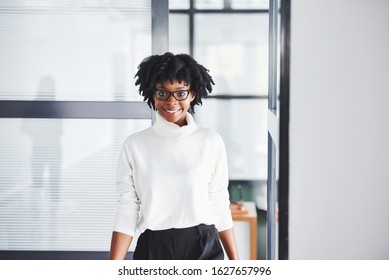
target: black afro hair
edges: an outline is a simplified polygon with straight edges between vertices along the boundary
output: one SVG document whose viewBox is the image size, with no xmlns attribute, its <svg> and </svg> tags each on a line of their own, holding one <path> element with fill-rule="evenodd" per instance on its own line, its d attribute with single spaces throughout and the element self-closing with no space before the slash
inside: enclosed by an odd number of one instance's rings
<svg viewBox="0 0 389 280">
<path fill-rule="evenodd" d="M 212 85 L 215 84 L 212 78 L 209 74 L 209 70 L 201 65 L 188 54 L 179 54 L 175 55 L 171 52 L 167 52 L 162 55 L 152 55 L 146 58 L 139 64 L 137 72 L 135 76 L 136 80 L 135 85 L 139 87 L 139 94 L 143 96 L 148 105 L 155 110 L 155 105 L 153 97 L 156 84 L 162 84 L 167 81 L 173 83 L 174 79 L 180 82 L 187 82 L 190 86 L 190 90 L 195 94 L 195 98 L 191 103 L 191 109 L 194 113 L 194 105 L 202 105 L 202 98 L 207 98 L 208 94 L 212 92 Z"/>
</svg>

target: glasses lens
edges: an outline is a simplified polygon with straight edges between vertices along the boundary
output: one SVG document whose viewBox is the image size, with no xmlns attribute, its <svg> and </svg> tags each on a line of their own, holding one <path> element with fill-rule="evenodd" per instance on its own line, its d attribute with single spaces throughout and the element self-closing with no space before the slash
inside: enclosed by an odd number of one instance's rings
<svg viewBox="0 0 389 280">
<path fill-rule="evenodd" d="M 174 93 L 174 97 L 178 100 L 185 100 L 187 97 L 189 93 L 189 91 L 187 90 L 182 90 L 178 91 Z"/>
<path fill-rule="evenodd" d="M 170 94 L 170 93 L 166 91 L 156 90 L 155 93 L 156 97 L 161 100 L 165 100 L 169 98 Z"/>
<path fill-rule="evenodd" d="M 155 92 L 155 96 L 160 100 L 167 100 L 170 96 L 172 94 L 176 100 L 177 100 L 181 101 L 186 99 L 189 94 L 189 90 L 183 90 L 177 91 L 173 93 L 167 92 L 169 91 L 160 90 L 156 90 Z"/>
</svg>

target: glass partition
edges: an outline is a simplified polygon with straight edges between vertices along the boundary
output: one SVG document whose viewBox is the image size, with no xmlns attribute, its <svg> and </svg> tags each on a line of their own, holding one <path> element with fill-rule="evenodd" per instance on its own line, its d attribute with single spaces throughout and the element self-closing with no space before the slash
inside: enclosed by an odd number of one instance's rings
<svg viewBox="0 0 389 280">
<path fill-rule="evenodd" d="M 67 251 L 83 253 L 89 252 L 88 259 L 95 259 L 102 255 L 95 252 L 108 252 L 114 220 L 117 197 L 115 173 L 119 149 L 126 136 L 151 125 L 152 114 L 145 105 L 134 84 L 134 76 L 142 59 L 151 54 L 153 44 L 157 44 L 159 40 L 152 40 L 152 22 L 160 18 L 151 16 L 153 1 L 109 1 L 91 0 L 85 1 L 27 0 L 23 1 L 3 0 L 0 4 L 0 129 L 0 242 L 1 258 L 39 258 L 42 252 L 48 252 L 43 259 L 63 258 L 57 253 Z M 81 256 L 72 254 L 66 257 L 72 259 Z M 36 252 L 26 256 L 24 252 Z M 167 14 L 167 10 L 159 12 Z"/>
<path fill-rule="evenodd" d="M 133 80 L 137 65 L 143 58 L 151 53 L 151 0 L 143 1 L 100 1 L 96 0 L 86 1 L 22 1 L 4 0 L 0 4 L 0 100 L 59 100 L 110 101 L 143 101 L 138 95 Z"/>
<path fill-rule="evenodd" d="M 116 166 L 121 144 L 128 135 L 150 126 L 151 120 L 46 119 L 0 119 L 1 142 L 0 151 L 0 250 L 15 250 L 108 251 L 116 210 Z"/>
<path fill-rule="evenodd" d="M 200 126 L 209 128 L 220 133 L 225 143 L 227 151 L 229 167 L 229 176 L 230 180 L 261 180 L 265 181 L 267 177 L 267 112 L 266 114 L 267 103 L 267 99 L 256 99 L 252 100 L 242 99 L 230 99 L 226 100 L 214 99 L 203 100 L 203 106 L 196 108 L 195 118 Z"/>
<path fill-rule="evenodd" d="M 198 60 L 209 68 L 216 84 L 214 95 L 258 95 L 267 96 L 268 68 L 268 14 L 196 14 L 194 19 L 195 27 L 194 37 L 195 43 L 194 55 Z M 251 25 L 254 28 L 246 28 Z"/>
</svg>

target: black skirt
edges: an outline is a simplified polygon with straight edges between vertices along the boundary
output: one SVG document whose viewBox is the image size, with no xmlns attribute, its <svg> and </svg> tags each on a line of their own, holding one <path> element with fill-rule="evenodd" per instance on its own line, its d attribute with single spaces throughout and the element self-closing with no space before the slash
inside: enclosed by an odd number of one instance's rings
<svg viewBox="0 0 389 280">
<path fill-rule="evenodd" d="M 139 236 L 133 258 L 135 260 L 224 260 L 224 253 L 222 248 L 217 230 L 214 225 L 210 225 L 200 224 L 200 225 L 188 228 L 160 230 L 154 231 L 148 229 Z"/>
</svg>

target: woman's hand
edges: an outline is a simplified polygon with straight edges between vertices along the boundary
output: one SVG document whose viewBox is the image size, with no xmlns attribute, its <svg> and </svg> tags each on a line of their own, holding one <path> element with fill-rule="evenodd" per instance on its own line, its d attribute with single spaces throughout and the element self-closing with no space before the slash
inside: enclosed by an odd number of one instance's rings
<svg viewBox="0 0 389 280">
<path fill-rule="evenodd" d="M 222 242 L 224 248 L 229 259 L 230 260 L 239 260 L 238 252 L 234 233 L 233 228 L 219 232 L 219 236 Z"/>
</svg>

